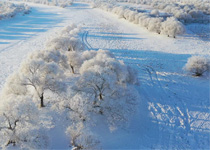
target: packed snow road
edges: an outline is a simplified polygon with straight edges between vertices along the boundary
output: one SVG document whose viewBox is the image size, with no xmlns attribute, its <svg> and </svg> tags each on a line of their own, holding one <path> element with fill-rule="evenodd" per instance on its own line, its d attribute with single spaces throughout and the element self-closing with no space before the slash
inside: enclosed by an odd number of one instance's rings
<svg viewBox="0 0 210 150">
<path fill-rule="evenodd" d="M 175 39 L 149 32 L 138 26 L 121 19 L 116 16 L 98 9 L 92 9 L 88 4 L 82 3 L 75 3 L 71 6 L 65 9 L 61 8 L 32 4 L 28 3 L 32 8 L 32 13 L 26 16 L 18 16 L 8 20 L 0 21 L 0 90 L 6 79 L 12 72 L 16 70 L 21 62 L 29 52 L 36 50 L 43 49 L 48 37 L 55 35 L 56 28 L 73 23 L 81 26 L 84 32 L 80 35 L 87 48 L 95 50 L 103 49 L 109 50 L 114 53 L 117 58 L 134 67 L 139 71 L 138 75 L 140 83 L 137 87 L 141 96 L 137 112 L 128 128 L 119 130 L 113 133 L 109 133 L 107 129 L 102 130 L 98 126 L 96 130 L 102 138 L 101 142 L 103 149 L 138 149 L 143 148 L 178 149 L 191 148 L 195 149 L 202 148 L 209 149 L 210 116 L 209 112 L 210 108 L 209 93 L 209 77 L 204 77 L 198 78 L 192 77 L 182 70 L 183 67 L 191 55 L 197 54 L 210 55 L 209 49 L 209 41 L 203 41 L 191 33 Z M 51 139 L 55 141 L 53 148 L 67 148 L 67 144 L 53 138 Z M 58 133 L 57 135 L 63 135 Z"/>
</svg>

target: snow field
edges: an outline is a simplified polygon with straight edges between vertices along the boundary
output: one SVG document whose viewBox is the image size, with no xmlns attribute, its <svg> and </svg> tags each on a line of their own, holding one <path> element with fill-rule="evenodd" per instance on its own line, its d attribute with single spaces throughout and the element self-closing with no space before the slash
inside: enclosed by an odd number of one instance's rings
<svg viewBox="0 0 210 150">
<path fill-rule="evenodd" d="M 129 116 L 134 112 L 136 102 L 138 98 L 138 93 L 134 87 L 138 82 L 135 70 L 127 66 L 121 61 L 117 60 L 111 52 L 103 50 L 95 51 L 84 51 L 83 43 L 79 40 L 78 35 L 80 30 L 76 25 L 72 24 L 59 31 L 56 38 L 49 40 L 45 50 L 36 51 L 28 55 L 27 59 L 22 62 L 19 70 L 8 77 L 2 91 L 0 107 L 2 108 L 0 112 L 0 133 L 4 138 L 0 142 L 0 148 L 15 148 L 28 149 L 33 148 L 38 149 L 43 149 L 48 148 L 51 137 L 48 137 L 47 132 L 50 128 L 58 127 L 56 123 L 52 122 L 48 117 L 56 117 L 57 114 L 65 118 L 63 123 L 66 129 L 66 136 L 70 137 L 69 141 L 72 149 L 76 149 L 80 148 L 87 149 L 94 149 L 98 147 L 100 142 L 95 136 L 101 136 L 93 134 L 92 129 L 98 120 L 102 121 L 106 124 L 110 131 L 113 131 L 120 127 L 129 120 Z M 57 112 L 56 115 L 48 116 L 53 113 Z M 10 107 L 11 103 L 15 107 Z M 46 111 L 45 107 L 50 110 Z"/>
<path fill-rule="evenodd" d="M 26 14 L 28 14 L 30 11 L 30 7 L 24 4 L 21 4 L 19 5 L 7 2 L 0 2 L 0 20 L 14 17 L 16 15 L 21 13 Z"/>
</svg>

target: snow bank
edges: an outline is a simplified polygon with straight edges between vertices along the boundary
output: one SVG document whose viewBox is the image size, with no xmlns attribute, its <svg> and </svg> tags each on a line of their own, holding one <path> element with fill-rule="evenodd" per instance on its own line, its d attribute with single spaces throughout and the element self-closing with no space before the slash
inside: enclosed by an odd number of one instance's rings
<svg viewBox="0 0 210 150">
<path fill-rule="evenodd" d="M 23 4 L 19 5 L 7 2 L 0 2 L 0 20 L 8 18 L 11 18 L 18 14 L 22 13 L 24 14 L 28 14 L 30 11 L 30 7 L 26 5 Z"/>
</svg>

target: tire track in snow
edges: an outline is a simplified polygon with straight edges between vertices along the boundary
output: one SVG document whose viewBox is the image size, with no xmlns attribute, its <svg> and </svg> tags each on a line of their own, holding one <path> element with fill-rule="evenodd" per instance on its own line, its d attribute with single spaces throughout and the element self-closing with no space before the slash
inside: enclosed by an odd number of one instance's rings
<svg viewBox="0 0 210 150">
<path fill-rule="evenodd" d="M 89 31 L 85 31 L 82 36 L 82 41 L 85 45 L 88 50 L 91 50 L 92 48 L 92 47 L 87 40 L 88 35 Z"/>
<path fill-rule="evenodd" d="M 142 66 L 138 65 L 141 69 L 145 71 L 149 76 L 150 82 L 152 83 L 153 87 L 156 87 L 156 92 L 157 92 L 156 96 L 159 96 L 159 98 L 156 98 L 160 100 L 161 104 L 157 103 L 158 104 L 149 104 L 152 105 L 150 111 L 154 114 L 152 115 L 160 124 L 160 122 L 168 126 L 172 126 L 172 129 L 171 129 L 164 127 L 159 126 L 160 131 L 164 130 L 168 130 L 169 134 L 169 137 L 166 137 L 160 136 L 160 142 L 164 142 L 160 145 L 165 145 L 164 140 L 165 142 L 164 138 L 168 138 L 169 140 L 169 144 L 165 146 L 171 148 L 174 148 L 169 146 L 174 144 L 172 142 L 176 140 L 174 135 L 176 135 L 174 132 L 173 128 L 179 128 L 181 124 L 182 128 L 186 128 L 187 132 L 186 135 L 182 134 L 183 138 L 187 141 L 188 141 L 187 137 L 190 130 L 189 116 L 189 112 L 187 108 L 185 102 L 184 104 L 183 99 L 180 99 L 174 96 L 172 92 L 166 92 L 166 90 L 162 87 L 161 82 L 154 68 L 148 65 L 144 65 Z M 169 105 L 170 106 L 177 106 L 173 108 L 168 108 L 164 106 L 165 102 L 165 101 L 168 97 Z M 179 124 L 174 124 L 174 119 L 180 121 L 175 121 Z M 180 104 L 176 104 L 177 100 Z M 172 112 L 172 116 L 168 114 Z M 169 78 L 169 82 L 171 81 Z M 181 144 L 185 144 L 187 143 L 183 143 Z M 191 145 L 187 145 L 188 147 Z"/>
</svg>

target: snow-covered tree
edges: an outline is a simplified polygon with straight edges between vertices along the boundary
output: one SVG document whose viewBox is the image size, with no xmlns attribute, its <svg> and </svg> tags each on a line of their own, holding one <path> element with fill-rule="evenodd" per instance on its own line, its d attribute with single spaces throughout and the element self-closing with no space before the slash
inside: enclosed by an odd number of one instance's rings
<svg viewBox="0 0 210 150">
<path fill-rule="evenodd" d="M 64 37 L 77 37 L 79 32 L 80 32 L 80 28 L 75 25 L 76 24 L 72 24 L 70 25 L 65 27 L 59 32 L 61 33 L 57 33 L 61 36 Z"/>
<path fill-rule="evenodd" d="M 84 45 L 81 40 L 75 37 L 59 37 L 52 39 L 49 43 L 48 41 L 47 47 L 51 49 L 59 50 L 68 51 L 80 51 L 84 50 Z"/>
<path fill-rule="evenodd" d="M 210 67 L 210 62 L 207 58 L 200 56 L 193 56 L 189 58 L 186 65 L 185 65 L 184 69 L 190 72 L 194 75 L 197 76 L 199 76 L 204 75 L 202 74 L 206 72 L 209 71 Z"/>
<path fill-rule="evenodd" d="M 106 116 L 108 120 L 109 124 L 113 124 L 118 121 L 122 121 L 126 119 L 125 114 L 131 114 L 127 112 L 132 112 L 130 108 L 134 106 L 135 100 L 137 95 L 134 90 L 131 93 L 130 89 L 133 89 L 131 85 L 137 83 L 137 78 L 133 75 L 134 71 L 130 68 L 126 66 L 123 62 L 118 61 L 109 51 L 99 50 L 94 58 L 89 60 L 85 61 L 80 69 L 80 73 L 81 75 L 77 82 L 76 81 L 76 86 L 74 90 L 82 95 L 82 97 L 88 97 L 88 104 L 92 106 L 92 111 L 93 111 Z"/>
<path fill-rule="evenodd" d="M 8 77 L 2 90 L 1 95 L 1 96 L 14 95 L 26 95 L 28 91 L 27 90 L 26 86 L 23 85 L 21 81 L 21 76 L 19 72 L 16 72 L 14 73 Z"/>
<path fill-rule="evenodd" d="M 38 149 L 42 148 L 43 149 L 47 147 L 47 136 L 43 134 L 43 131 L 41 131 L 39 121 L 39 112 L 37 108 L 33 102 L 30 97 L 22 96 L 6 96 L 8 97 L 3 97 L 3 98 L 0 104 L 0 138 L 1 136 L 0 144 L 0 148 L 2 148 L 6 149 L 10 147 L 15 147 L 19 149 Z"/>
<path fill-rule="evenodd" d="M 169 17 L 171 18 L 167 18 L 167 20 L 162 23 L 161 26 L 161 34 L 165 34 L 169 36 L 171 36 L 175 38 L 176 35 L 183 34 L 185 32 L 185 28 L 184 25 L 175 18 L 173 17 Z"/>
<path fill-rule="evenodd" d="M 155 32 L 159 34 L 160 34 L 161 30 L 161 24 L 163 20 L 162 18 L 152 18 L 149 20 L 148 29 L 150 31 Z"/>
<path fill-rule="evenodd" d="M 81 57 L 82 54 L 78 52 L 72 51 L 71 51 L 67 53 L 68 61 L 68 63 L 71 69 L 73 74 L 79 69 L 83 61 Z"/>
<path fill-rule="evenodd" d="M 20 4 L 16 4 L 4 1 L 3 3 L 1 0 L 0 5 L 0 20 L 8 18 L 11 18 L 18 14 L 28 14 L 30 11 L 30 7 L 28 5 Z"/>
<path fill-rule="evenodd" d="M 87 127 L 86 128 L 82 122 L 78 122 L 80 123 L 73 123 L 67 128 L 66 133 L 69 137 L 70 135 L 71 143 L 72 150 L 87 150 L 98 149 L 99 142 L 93 134 L 89 131 Z"/>
<path fill-rule="evenodd" d="M 38 59 L 45 61 L 43 62 L 49 63 L 53 62 L 59 66 L 60 68 L 60 69 L 64 70 L 69 69 L 68 62 L 67 53 L 64 51 L 59 51 L 52 49 L 47 49 L 49 50 L 44 50 L 32 52 L 28 57 L 27 59 L 32 60 L 40 60 Z"/>
<path fill-rule="evenodd" d="M 21 64 L 20 72 L 22 73 L 21 75 L 21 79 L 22 85 L 24 85 L 30 90 L 31 88 L 31 90 L 34 95 L 39 97 L 40 101 L 40 106 L 43 107 L 44 107 L 44 94 L 46 90 L 49 90 L 56 93 L 64 92 L 66 88 L 65 84 L 62 80 L 63 71 L 54 63 L 47 63 L 42 60 L 27 60 Z"/>
<path fill-rule="evenodd" d="M 82 54 L 82 58 L 84 61 L 87 60 L 91 59 L 96 56 L 97 52 L 98 51 L 91 50 L 89 51 L 84 51 Z"/>
</svg>

